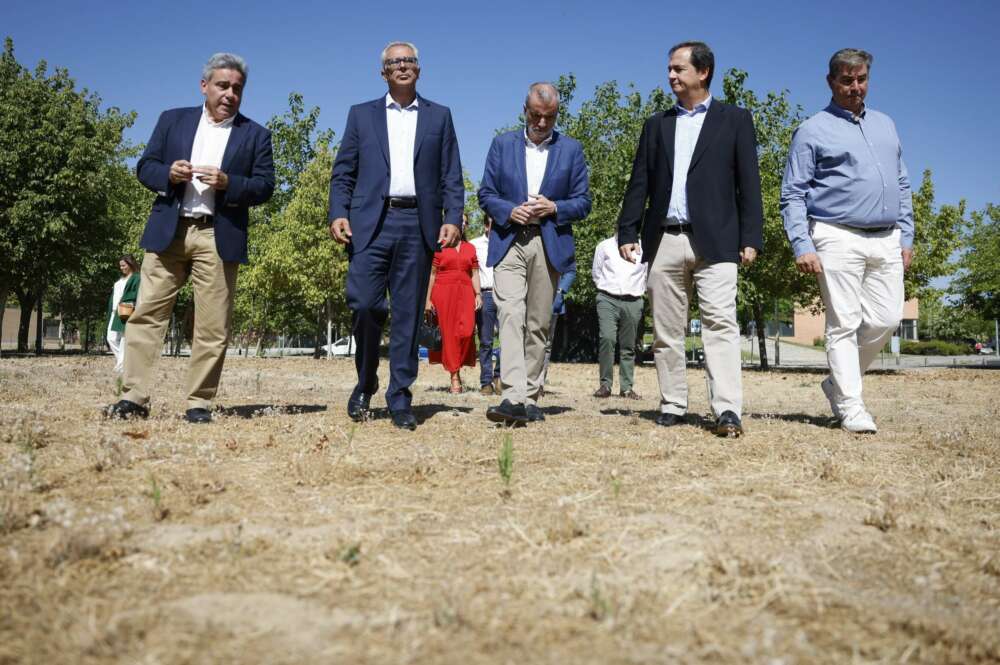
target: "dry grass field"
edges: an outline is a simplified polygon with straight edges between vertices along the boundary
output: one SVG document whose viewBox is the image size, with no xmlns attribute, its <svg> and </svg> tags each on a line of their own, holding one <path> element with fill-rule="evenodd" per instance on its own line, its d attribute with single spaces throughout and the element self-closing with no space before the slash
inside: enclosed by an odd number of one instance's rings
<svg viewBox="0 0 1000 665">
<path fill-rule="evenodd" d="M 654 369 L 636 370 L 640 403 L 594 399 L 596 366 L 554 365 L 544 423 L 524 429 L 496 430 L 483 417 L 490 400 L 477 394 L 448 395 L 444 370 L 424 367 L 415 388 L 417 432 L 395 431 L 384 412 L 356 428 L 343 411 L 354 376 L 352 361 L 229 359 L 215 424 L 197 427 L 181 421 L 184 360 L 161 360 L 154 412 L 148 422 L 105 422 L 99 408 L 115 399 L 110 357 L 0 360 L 0 664 L 12 663 L 826 663 L 1000 663 L 1000 372 L 976 370 L 915 371 L 867 377 L 867 400 L 882 429 L 876 437 L 853 436 L 831 427 L 816 373 L 744 373 L 747 435 L 737 440 L 715 439 L 697 423 L 665 430 L 654 425 Z M 707 412 L 704 374 L 691 370 L 692 410 Z M 509 435 L 514 455 L 508 484 L 501 476 L 497 456 Z"/>
</svg>

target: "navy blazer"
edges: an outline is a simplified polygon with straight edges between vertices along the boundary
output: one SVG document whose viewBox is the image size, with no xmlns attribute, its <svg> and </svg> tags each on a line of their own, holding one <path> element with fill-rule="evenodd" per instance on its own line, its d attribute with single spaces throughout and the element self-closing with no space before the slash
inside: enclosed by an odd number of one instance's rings
<svg viewBox="0 0 1000 665">
<path fill-rule="evenodd" d="M 228 188 L 223 191 L 216 191 L 214 220 L 216 248 L 223 261 L 247 263 L 248 210 L 250 206 L 262 204 L 269 200 L 275 187 L 275 180 L 270 131 L 239 113 L 235 117 L 220 169 L 228 176 Z M 170 165 L 176 160 L 190 160 L 196 132 L 204 106 L 168 110 L 161 114 L 150 139 L 136 167 L 137 177 L 142 184 L 157 194 L 140 243 L 142 248 L 155 252 L 164 251 L 173 241 L 187 183 L 170 184 L 169 175 Z"/>
<path fill-rule="evenodd" d="M 740 262 L 739 252 L 742 247 L 752 247 L 760 251 L 763 244 L 763 210 L 755 132 L 752 115 L 745 109 L 712 99 L 694 150 L 686 180 L 687 202 L 693 245 L 707 263 Z M 662 226 L 669 208 L 673 177 L 676 112 L 675 108 L 653 116 L 646 121 L 638 145 L 631 175 L 618 221 L 618 240 L 620 245 L 636 243 L 641 236 L 642 261 L 652 264 L 662 236 Z"/>
<path fill-rule="evenodd" d="M 382 217 L 390 184 L 390 163 L 386 109 L 386 96 L 374 100 L 353 106 L 349 111 L 346 128 L 332 168 L 329 198 L 329 221 L 346 217 L 350 222 L 352 235 L 348 252 L 361 251 L 372 241 Z M 450 109 L 418 95 L 417 124 L 414 145 L 414 175 L 419 221 L 426 246 L 431 250 L 436 249 L 442 222 L 461 228 L 464 205 L 464 186 L 458 145 Z"/>
<path fill-rule="evenodd" d="M 583 219 L 591 212 L 588 172 L 581 144 L 574 139 L 554 131 L 549 146 L 545 171 L 539 193 L 555 203 L 558 213 L 540 220 L 541 233 L 547 258 L 557 272 L 566 273 L 573 264 L 575 248 L 572 231 L 572 222 Z M 492 267 L 500 262 L 512 244 L 520 225 L 509 222 L 512 209 L 528 200 L 527 179 L 525 160 L 525 133 L 523 128 L 499 135 L 493 139 L 487 158 L 484 173 L 478 193 L 479 204 L 494 220 L 488 243 L 487 266 Z"/>
</svg>

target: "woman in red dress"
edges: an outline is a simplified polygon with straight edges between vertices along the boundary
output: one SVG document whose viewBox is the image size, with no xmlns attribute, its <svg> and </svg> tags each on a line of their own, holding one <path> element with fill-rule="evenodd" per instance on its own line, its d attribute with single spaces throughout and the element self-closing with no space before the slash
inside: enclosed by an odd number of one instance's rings
<svg viewBox="0 0 1000 665">
<path fill-rule="evenodd" d="M 460 370 L 463 365 L 473 367 L 476 363 L 476 351 L 473 339 L 475 328 L 475 313 L 482 305 L 477 256 L 474 246 L 466 241 L 463 227 L 462 239 L 456 247 L 442 249 L 434 254 L 425 309 L 426 314 L 436 313 L 442 339 L 442 347 L 440 352 L 429 351 L 429 362 L 442 364 L 451 376 L 450 393 L 462 393 Z"/>
</svg>

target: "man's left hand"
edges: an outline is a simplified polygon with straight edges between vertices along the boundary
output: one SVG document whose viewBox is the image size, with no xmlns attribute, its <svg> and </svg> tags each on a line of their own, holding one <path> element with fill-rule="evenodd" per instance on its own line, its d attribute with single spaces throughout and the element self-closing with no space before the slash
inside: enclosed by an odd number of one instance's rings
<svg viewBox="0 0 1000 665">
<path fill-rule="evenodd" d="M 455 247 L 458 243 L 461 236 L 459 227 L 453 224 L 443 224 L 440 229 L 438 241 L 439 245 L 443 248 Z"/>
<path fill-rule="evenodd" d="M 228 175 L 215 166 L 194 166 L 191 170 L 196 176 L 198 180 L 217 190 L 226 190 L 228 186 Z"/>
<path fill-rule="evenodd" d="M 544 196 L 540 195 L 529 195 L 529 201 L 523 204 L 530 208 L 534 218 L 539 219 L 555 215 L 557 211 L 556 204 Z"/>
<path fill-rule="evenodd" d="M 757 252 L 755 248 L 751 247 L 744 247 L 740 252 L 741 263 L 744 265 L 749 265 L 753 263 L 757 256 Z"/>
<path fill-rule="evenodd" d="M 913 252 L 912 248 L 901 248 L 901 254 L 904 270 L 904 271 L 908 270 L 911 264 L 913 257 Z"/>
<path fill-rule="evenodd" d="M 561 313 L 563 309 L 564 305 L 564 295 L 562 291 L 557 291 L 553 304 L 552 312 L 557 315 Z"/>
</svg>

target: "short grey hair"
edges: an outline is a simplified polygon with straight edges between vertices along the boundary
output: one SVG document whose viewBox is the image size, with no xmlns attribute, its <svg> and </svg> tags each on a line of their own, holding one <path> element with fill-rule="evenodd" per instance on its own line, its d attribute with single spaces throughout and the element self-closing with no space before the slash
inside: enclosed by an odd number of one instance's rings
<svg viewBox="0 0 1000 665">
<path fill-rule="evenodd" d="M 542 102 L 547 103 L 555 102 L 556 104 L 560 104 L 560 97 L 558 89 L 551 82 L 535 82 L 530 85 L 525 98 L 525 106 L 527 106 L 532 96 L 537 96 Z"/>
<path fill-rule="evenodd" d="M 228 69 L 238 71 L 242 76 L 245 84 L 248 77 L 248 66 L 245 60 L 241 56 L 231 53 L 222 52 L 213 54 L 205 64 L 203 68 L 202 75 L 203 80 L 207 81 L 211 80 L 213 71 L 219 69 Z"/>
<path fill-rule="evenodd" d="M 852 69 L 861 65 L 866 65 L 870 71 L 873 60 L 873 56 L 869 53 L 863 50 L 851 48 L 847 48 L 836 51 L 830 59 L 829 64 L 829 77 L 833 78 L 837 76 L 844 67 Z"/>
<path fill-rule="evenodd" d="M 413 43 L 402 41 L 393 41 L 386 45 L 384 49 L 382 50 L 380 60 L 380 68 L 384 67 L 385 62 L 388 58 L 388 51 L 394 47 L 405 46 L 412 50 L 415 58 L 419 61 L 419 52 L 417 48 Z"/>
</svg>

